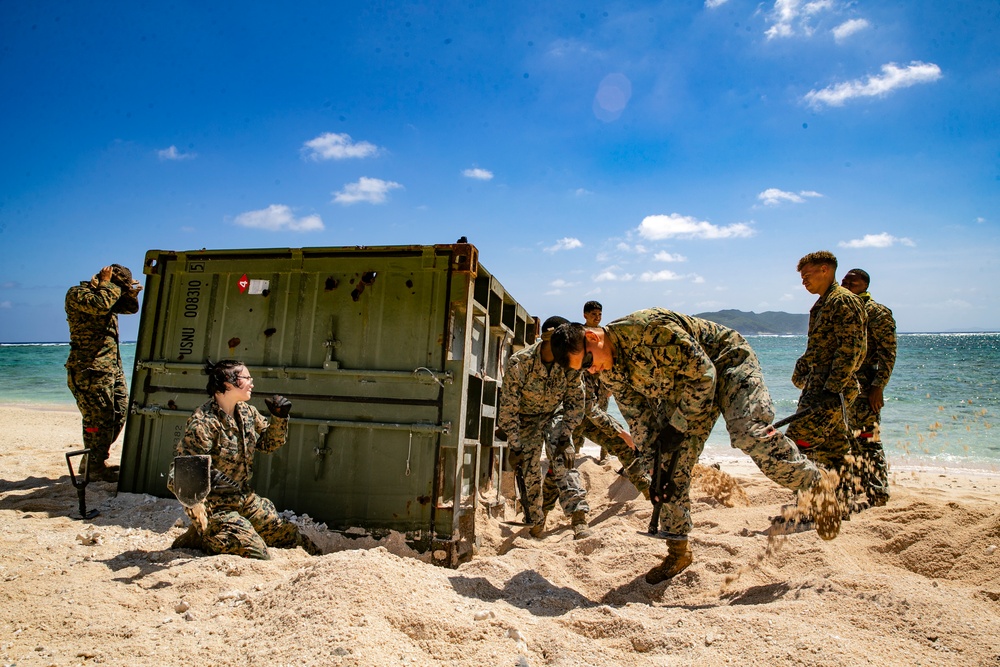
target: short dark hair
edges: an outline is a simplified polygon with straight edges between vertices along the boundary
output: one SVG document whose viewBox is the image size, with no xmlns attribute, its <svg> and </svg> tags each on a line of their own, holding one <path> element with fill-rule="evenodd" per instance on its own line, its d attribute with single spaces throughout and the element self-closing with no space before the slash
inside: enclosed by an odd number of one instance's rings
<svg viewBox="0 0 1000 667">
<path fill-rule="evenodd" d="M 560 316 L 552 316 L 545 320 L 541 327 L 541 332 L 544 333 L 555 329 L 561 325 L 569 322 L 569 320 Z"/>
<path fill-rule="evenodd" d="M 853 268 L 848 271 L 846 275 L 854 274 L 858 276 L 864 280 L 866 286 L 870 285 L 870 277 L 868 273 L 862 269 L 857 268 Z"/>
<path fill-rule="evenodd" d="M 551 351 L 557 363 L 564 368 L 569 368 L 569 354 L 581 352 L 584 350 L 585 333 L 586 329 L 583 324 L 573 322 L 561 325 L 554 331 L 550 340 Z"/>
<path fill-rule="evenodd" d="M 835 271 L 838 264 L 836 256 L 830 251 L 823 250 L 811 253 L 802 257 L 798 262 L 796 270 L 801 272 L 804 267 L 809 264 L 816 264 L 831 265 Z"/>
<path fill-rule="evenodd" d="M 594 300 L 585 302 L 583 309 L 583 312 L 586 313 L 596 310 L 604 311 L 601 303 Z"/>
<path fill-rule="evenodd" d="M 209 360 L 206 361 L 204 372 L 208 375 L 208 381 L 206 389 L 209 396 L 213 396 L 217 393 L 226 393 L 226 388 L 225 384 L 228 383 L 234 386 L 239 385 L 239 379 L 237 369 L 246 365 L 242 361 L 233 359 L 225 359 L 214 363 Z"/>
</svg>

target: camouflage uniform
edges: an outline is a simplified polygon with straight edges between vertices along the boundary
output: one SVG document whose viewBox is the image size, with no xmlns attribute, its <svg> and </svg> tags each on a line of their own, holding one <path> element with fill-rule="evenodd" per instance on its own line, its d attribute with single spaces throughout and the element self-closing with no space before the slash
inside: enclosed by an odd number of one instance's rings
<svg viewBox="0 0 1000 667">
<path fill-rule="evenodd" d="M 90 451 L 90 466 L 92 470 L 101 468 L 109 457 L 110 448 L 122 430 L 126 419 L 128 396 L 119 347 L 118 315 L 137 313 L 139 300 L 134 295 L 110 281 L 99 282 L 95 279 L 70 288 L 65 296 L 65 308 L 70 335 L 70 353 L 66 363 L 68 387 L 73 394 L 82 416 L 84 446 Z"/>
<path fill-rule="evenodd" d="M 574 432 L 574 440 L 587 438 L 601 446 L 602 454 L 606 451 L 618 458 L 631 482 L 641 492 L 648 492 L 651 477 L 643 465 L 642 458 L 637 451 L 630 448 L 620 434 L 627 432 L 625 426 L 607 412 L 612 391 L 602 383 L 599 374 L 583 373 L 586 398 L 585 416 L 580 425 Z"/>
<path fill-rule="evenodd" d="M 841 472 L 846 484 L 848 480 L 845 458 L 852 448 L 853 438 L 847 424 L 847 410 L 858 395 L 859 389 L 855 374 L 865 356 L 865 313 L 861 299 L 834 282 L 810 309 L 808 341 L 806 351 L 796 362 L 792 378 L 793 385 L 803 390 L 797 406 L 800 411 L 814 407 L 812 414 L 791 424 L 786 432 L 811 460 L 830 469 Z M 844 401 L 834 400 L 836 394 L 842 395 Z"/>
<path fill-rule="evenodd" d="M 309 538 L 302 535 L 296 525 L 280 517 L 272 501 L 256 494 L 250 486 L 255 451 L 272 452 L 284 445 L 287 437 L 288 419 L 273 416 L 268 420 L 254 407 L 246 403 L 237 403 L 233 417 L 226 414 L 213 398 L 197 409 L 187 421 L 185 433 L 174 449 L 177 456 L 196 455 L 211 455 L 212 489 L 204 503 L 208 521 L 207 531 L 202 532 L 191 509 L 184 509 L 200 533 L 204 551 L 210 554 L 231 554 L 263 560 L 270 559 L 266 546 L 290 548 L 301 545 L 312 554 L 318 551 Z M 173 470 L 171 466 L 167 486 L 173 492 Z"/>
<path fill-rule="evenodd" d="M 720 413 L 724 416 L 733 446 L 748 454 L 767 477 L 789 489 L 804 490 L 819 481 L 819 471 L 789 440 L 771 426 L 775 412 L 755 354 L 741 334 L 717 324 L 664 309 L 645 309 L 611 322 L 605 329 L 614 357 L 612 369 L 600 373 L 602 381 L 610 387 L 637 446 L 645 458 L 647 469 L 652 469 L 654 442 L 667 423 L 685 435 L 674 476 L 674 495 L 663 506 L 660 518 L 660 531 L 675 539 L 684 539 L 692 527 L 689 496 L 691 472 Z M 665 470 L 668 456 L 661 463 Z"/>
<path fill-rule="evenodd" d="M 547 364 L 541 360 L 541 340 L 510 356 L 507 362 L 501 388 L 498 424 L 506 434 L 512 465 L 521 471 L 526 487 L 526 500 L 532 515 L 524 517 L 527 524 L 540 524 L 543 520 L 542 476 L 540 462 L 542 448 L 547 442 L 552 449 L 549 453 L 550 472 L 558 487 L 560 503 L 567 515 L 577 511 L 589 512 L 586 497 L 573 463 L 571 434 L 582 419 L 585 403 L 583 386 L 579 371 L 564 369 L 554 362 Z"/>
<path fill-rule="evenodd" d="M 868 397 L 873 388 L 884 388 L 888 383 L 896 359 L 896 323 L 889 308 L 872 300 L 870 295 L 866 292 L 858 295 L 864 305 L 867 316 L 867 350 L 861 368 L 856 372 L 860 387 L 860 392 L 851 409 L 851 426 L 855 432 L 861 432 L 857 439 L 861 461 L 861 483 L 870 501 L 883 504 L 889 497 L 888 476 L 888 465 L 876 426 L 880 424 L 880 413 L 872 409 Z"/>
</svg>

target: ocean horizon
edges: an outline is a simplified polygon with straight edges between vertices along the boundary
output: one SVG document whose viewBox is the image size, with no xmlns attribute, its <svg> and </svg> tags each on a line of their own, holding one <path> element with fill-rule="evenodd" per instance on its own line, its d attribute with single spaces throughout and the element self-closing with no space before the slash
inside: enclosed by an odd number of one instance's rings
<svg viewBox="0 0 1000 667">
<path fill-rule="evenodd" d="M 886 392 L 886 405 L 883 410 L 882 439 L 889 460 L 897 469 L 927 467 L 1000 473 L 1000 440 L 993 428 L 1000 406 L 1000 387 L 994 373 L 1000 365 L 1000 332 L 900 333 L 896 366 Z M 68 342 L 0 343 L 0 404 L 47 408 L 75 408 L 75 403 L 66 383 L 64 364 L 68 355 Z M 789 381 L 794 362 L 805 351 L 805 335 L 746 336 L 759 358 L 774 403 L 777 419 L 795 413 L 799 392 Z M 731 447 L 723 420 L 719 420 L 709 438 L 704 456 L 717 460 L 748 458 L 743 453 Z M 130 387 L 134 363 L 135 342 L 123 342 L 120 348 Z M 611 413 L 621 416 L 612 402 Z"/>
</svg>

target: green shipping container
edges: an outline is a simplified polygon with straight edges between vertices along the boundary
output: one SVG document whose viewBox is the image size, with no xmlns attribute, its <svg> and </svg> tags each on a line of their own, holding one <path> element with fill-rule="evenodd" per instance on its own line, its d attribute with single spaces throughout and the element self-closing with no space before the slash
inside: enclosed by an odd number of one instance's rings
<svg viewBox="0 0 1000 667">
<path fill-rule="evenodd" d="M 258 454 L 252 486 L 280 508 L 307 515 L 335 530 L 362 529 L 375 538 L 399 530 L 418 551 L 433 551 L 435 562 L 452 567 L 471 555 L 475 542 L 475 511 L 480 502 L 500 506 L 501 442 L 494 442 L 499 380 L 507 356 L 535 340 L 539 325 L 478 262 L 478 250 L 470 244 L 447 245 L 241 250 L 148 251 L 145 262 L 146 281 L 122 457 L 119 490 L 170 497 L 165 478 L 188 416 L 206 400 L 205 359 L 237 358 L 245 362 L 255 381 L 253 404 L 266 415 L 263 398 L 277 392 L 292 400 L 289 440 L 276 454 Z"/>
</svg>

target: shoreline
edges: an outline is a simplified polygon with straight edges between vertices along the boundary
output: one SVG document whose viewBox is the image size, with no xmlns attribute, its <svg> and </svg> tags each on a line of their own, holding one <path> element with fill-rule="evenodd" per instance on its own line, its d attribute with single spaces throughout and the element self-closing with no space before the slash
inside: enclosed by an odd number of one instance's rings
<svg viewBox="0 0 1000 667">
<path fill-rule="evenodd" d="M 906 473 L 965 475 L 983 477 L 1000 477 L 1000 460 L 992 463 L 986 462 L 976 465 L 970 465 L 966 462 L 955 462 L 959 465 L 943 465 L 939 462 L 931 462 L 910 458 L 903 459 L 889 456 L 890 474 Z M 699 462 L 709 465 L 718 463 L 723 470 L 732 474 L 746 474 L 760 471 L 749 457 L 738 450 L 708 444 L 702 454 Z M 0 399 L 0 411 L 13 409 L 35 412 L 64 413 L 78 413 L 75 403 L 14 402 Z M 581 451 L 597 460 L 599 454 L 599 446 L 588 440 Z"/>
</svg>

